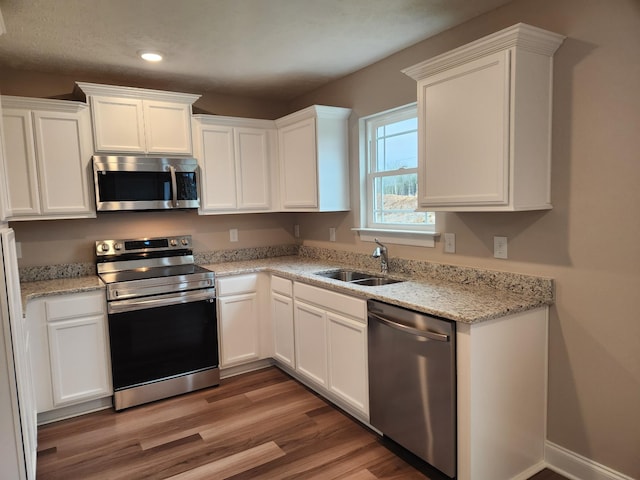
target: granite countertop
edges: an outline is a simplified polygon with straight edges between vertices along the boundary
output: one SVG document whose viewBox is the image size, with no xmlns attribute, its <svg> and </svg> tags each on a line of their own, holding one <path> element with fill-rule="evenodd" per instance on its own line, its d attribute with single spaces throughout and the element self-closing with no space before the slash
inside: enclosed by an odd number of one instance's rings
<svg viewBox="0 0 640 480">
<path fill-rule="evenodd" d="M 553 299 L 533 289 L 531 292 L 513 291 L 509 288 L 496 288 L 481 284 L 462 284 L 452 281 L 389 274 L 389 277 L 403 280 L 403 282 L 378 286 L 362 286 L 320 276 L 314 273 L 339 268 L 354 268 L 352 266 L 341 263 L 310 259 L 295 256 L 203 265 L 207 269 L 214 271 L 218 277 L 255 272 L 267 272 L 291 279 L 326 288 L 342 293 L 366 299 L 374 299 L 433 315 L 465 323 L 474 323 L 501 317 L 510 314 L 524 311 L 551 304 Z M 356 270 L 378 274 L 378 272 L 360 268 Z"/>
<path fill-rule="evenodd" d="M 97 275 L 86 276 L 67 278 L 61 278 L 46 280 L 21 282 L 21 291 L 23 312 L 26 312 L 26 306 L 28 301 L 36 298 L 53 295 L 76 293 L 97 290 L 106 288 L 104 284 Z"/>
<path fill-rule="evenodd" d="M 360 298 L 378 300 L 410 309 L 464 323 L 476 323 L 536 308 L 553 303 L 553 285 L 550 279 L 514 275 L 502 272 L 479 271 L 436 264 L 436 270 L 425 272 L 408 263 L 400 273 L 390 272 L 389 277 L 403 280 L 402 282 L 378 286 L 364 286 L 331 279 L 314 273 L 341 268 L 351 268 L 376 274 L 380 273 L 365 266 L 342 261 L 334 258 L 321 259 L 295 255 L 237 261 L 224 261 L 217 263 L 206 263 L 201 266 L 215 272 L 218 277 L 256 272 L 266 272 Z M 21 282 L 23 312 L 28 301 L 39 297 L 104 289 L 105 285 L 95 274 L 76 277 Z"/>
</svg>

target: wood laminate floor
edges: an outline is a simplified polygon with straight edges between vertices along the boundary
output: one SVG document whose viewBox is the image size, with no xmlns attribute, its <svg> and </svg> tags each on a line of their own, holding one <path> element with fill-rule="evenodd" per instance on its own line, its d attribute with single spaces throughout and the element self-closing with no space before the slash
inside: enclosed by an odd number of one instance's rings
<svg viewBox="0 0 640 480">
<path fill-rule="evenodd" d="M 378 436 L 276 368 L 274 367 L 223 380 L 220 386 L 129 409 L 119 413 L 106 410 L 40 427 L 38 431 L 37 479 L 89 480 L 94 479 L 170 479 L 174 480 L 219 479 L 338 479 L 361 480 L 390 479 L 419 479 L 440 480 L 444 477 L 420 464 L 415 469 L 410 458 L 406 461 L 394 454 Z M 531 480 L 564 480 L 562 476 L 546 470 L 534 476 Z"/>
</svg>

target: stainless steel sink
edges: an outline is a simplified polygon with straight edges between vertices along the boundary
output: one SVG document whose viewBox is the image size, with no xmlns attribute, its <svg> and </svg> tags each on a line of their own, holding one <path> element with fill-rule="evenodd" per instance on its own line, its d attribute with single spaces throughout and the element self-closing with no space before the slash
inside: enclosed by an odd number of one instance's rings
<svg viewBox="0 0 640 480">
<path fill-rule="evenodd" d="M 401 280 L 393 279 L 389 278 L 377 277 L 370 277 L 372 278 L 367 278 L 360 280 L 356 280 L 349 282 L 354 284 L 366 286 L 377 286 L 398 283 L 403 281 Z"/>
<path fill-rule="evenodd" d="M 364 286 L 377 286 L 401 282 L 402 280 L 393 279 L 368 273 L 345 269 L 328 271 L 315 272 L 315 274 L 324 277 Z"/>
<path fill-rule="evenodd" d="M 367 273 L 350 270 L 343 270 L 337 270 L 320 272 L 316 272 L 316 274 L 324 277 L 343 281 L 347 282 L 351 282 L 366 279 L 373 277 L 373 275 Z"/>
</svg>

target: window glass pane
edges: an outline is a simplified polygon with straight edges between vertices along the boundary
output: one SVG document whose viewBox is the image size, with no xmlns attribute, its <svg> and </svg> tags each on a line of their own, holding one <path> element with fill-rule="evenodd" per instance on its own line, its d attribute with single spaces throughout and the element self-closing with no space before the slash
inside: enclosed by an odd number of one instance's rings
<svg viewBox="0 0 640 480">
<path fill-rule="evenodd" d="M 404 120 L 386 125 L 386 130 L 385 128 L 386 135 L 392 135 L 413 130 L 416 131 L 417 129 L 417 117 Z"/>
<path fill-rule="evenodd" d="M 417 168 L 417 132 L 414 131 L 391 137 L 387 137 L 385 144 L 384 158 L 385 160 L 383 168 L 379 167 L 382 170 L 396 170 L 402 168 Z"/>
<path fill-rule="evenodd" d="M 417 212 L 413 211 L 417 208 L 417 174 L 408 174 L 406 175 L 395 175 L 383 177 L 376 177 L 374 181 L 374 194 L 373 217 L 375 223 L 390 224 L 416 224 L 427 225 L 433 223 L 433 216 L 429 215 L 425 212 Z"/>
</svg>

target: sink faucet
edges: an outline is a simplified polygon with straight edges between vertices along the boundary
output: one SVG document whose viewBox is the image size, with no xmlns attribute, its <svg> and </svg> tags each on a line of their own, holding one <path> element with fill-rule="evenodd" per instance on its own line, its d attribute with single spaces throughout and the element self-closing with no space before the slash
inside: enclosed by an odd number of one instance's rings
<svg viewBox="0 0 640 480">
<path fill-rule="evenodd" d="M 373 251 L 372 256 L 374 258 L 381 258 L 381 274 L 388 274 L 388 251 L 387 247 L 383 244 L 376 238 L 374 240 L 378 247 Z"/>
</svg>

